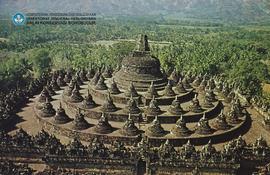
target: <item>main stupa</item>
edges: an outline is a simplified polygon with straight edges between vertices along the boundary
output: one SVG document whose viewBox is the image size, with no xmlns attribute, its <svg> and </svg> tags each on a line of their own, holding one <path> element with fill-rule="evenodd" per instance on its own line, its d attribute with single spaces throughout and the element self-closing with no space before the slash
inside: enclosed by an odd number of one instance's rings
<svg viewBox="0 0 270 175">
<path fill-rule="evenodd" d="M 141 35 L 138 43 L 134 51 L 131 52 L 128 56 L 123 59 L 121 69 L 115 74 L 114 79 L 117 83 L 120 88 L 124 89 L 128 89 L 129 86 L 132 82 L 135 87 L 137 91 L 147 91 L 152 82 L 156 89 L 159 90 L 164 89 L 167 83 L 167 79 L 161 71 L 160 66 L 160 60 L 153 56 L 151 56 L 150 49 L 148 42 L 147 35 Z"/>
</svg>

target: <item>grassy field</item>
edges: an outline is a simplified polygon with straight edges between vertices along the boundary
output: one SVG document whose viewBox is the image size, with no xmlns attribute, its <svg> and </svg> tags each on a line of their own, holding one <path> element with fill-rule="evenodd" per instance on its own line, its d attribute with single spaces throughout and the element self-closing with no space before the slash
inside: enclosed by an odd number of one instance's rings
<svg viewBox="0 0 270 175">
<path fill-rule="evenodd" d="M 264 84 L 263 87 L 263 91 L 270 94 L 270 84 Z"/>
</svg>

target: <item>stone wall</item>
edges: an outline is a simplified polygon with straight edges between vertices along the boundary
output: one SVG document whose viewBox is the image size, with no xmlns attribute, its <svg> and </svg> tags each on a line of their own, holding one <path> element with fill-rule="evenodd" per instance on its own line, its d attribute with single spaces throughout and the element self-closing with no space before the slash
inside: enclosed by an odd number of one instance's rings
<svg viewBox="0 0 270 175">
<path fill-rule="evenodd" d="M 48 156 L 50 157 L 45 157 L 44 159 L 51 169 L 53 169 L 57 170 L 58 168 L 59 167 L 67 169 L 75 169 L 78 171 L 83 170 L 81 171 L 85 171 L 88 173 L 92 173 L 114 175 L 135 175 L 137 170 L 136 165 L 136 160 L 128 159 L 129 160 L 104 158 L 105 159 L 97 158 L 86 158 L 85 160 L 81 157 L 78 158 L 78 160 L 74 157 L 70 158 L 60 157 L 62 156 L 56 157 Z"/>
<path fill-rule="evenodd" d="M 188 161 L 184 162 L 166 161 L 166 162 L 162 164 L 156 163 L 150 163 L 149 168 L 150 166 L 150 174 L 157 175 L 192 175 L 192 170 L 193 172 L 196 168 L 200 173 L 200 174 L 209 175 L 235 175 L 240 166 L 241 165 L 236 163 L 222 162 L 217 163 L 206 162 L 208 163 Z"/>
</svg>

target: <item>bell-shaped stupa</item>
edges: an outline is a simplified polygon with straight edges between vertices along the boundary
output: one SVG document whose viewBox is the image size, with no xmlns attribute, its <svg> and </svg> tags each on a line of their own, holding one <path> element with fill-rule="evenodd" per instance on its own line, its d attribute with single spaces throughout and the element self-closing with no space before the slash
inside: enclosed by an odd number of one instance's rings
<svg viewBox="0 0 270 175">
<path fill-rule="evenodd" d="M 157 90 L 165 89 L 164 88 L 167 83 L 167 79 L 162 73 L 160 69 L 160 61 L 156 58 L 150 54 L 150 48 L 148 42 L 147 36 L 145 35 L 141 35 L 140 39 L 137 46 L 133 52 L 131 52 L 129 56 L 128 56 L 123 59 L 121 68 L 114 76 L 114 78 L 120 88 L 127 89 L 131 83 L 132 82 L 134 82 L 134 85 L 137 91 L 147 91 L 147 90 L 151 83 L 152 82 Z"/>
</svg>

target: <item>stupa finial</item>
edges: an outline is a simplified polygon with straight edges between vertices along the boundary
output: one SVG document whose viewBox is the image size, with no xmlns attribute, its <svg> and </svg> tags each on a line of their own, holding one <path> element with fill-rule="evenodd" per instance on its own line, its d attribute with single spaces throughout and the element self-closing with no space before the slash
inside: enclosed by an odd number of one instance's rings
<svg viewBox="0 0 270 175">
<path fill-rule="evenodd" d="M 141 34 L 140 37 L 140 38 L 137 48 L 138 51 L 150 51 L 150 47 L 149 47 L 147 35 L 145 35 Z"/>
</svg>

